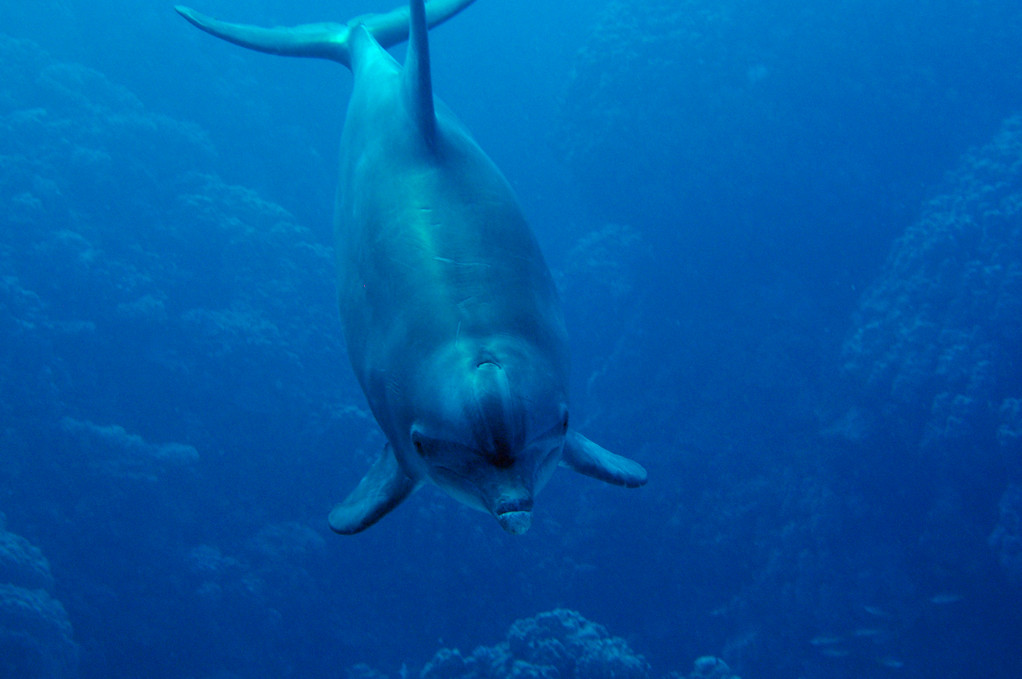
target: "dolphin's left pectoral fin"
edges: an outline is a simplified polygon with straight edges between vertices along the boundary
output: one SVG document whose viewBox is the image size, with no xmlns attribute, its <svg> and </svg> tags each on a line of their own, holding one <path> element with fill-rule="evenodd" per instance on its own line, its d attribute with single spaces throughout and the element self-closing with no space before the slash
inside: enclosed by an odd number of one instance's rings
<svg viewBox="0 0 1022 679">
<path fill-rule="evenodd" d="M 569 431 L 566 435 L 562 458 L 563 464 L 580 473 L 608 483 L 632 488 L 644 485 L 647 480 L 647 472 L 642 466 L 631 460 L 613 453 L 592 442 L 577 432 Z"/>
<path fill-rule="evenodd" d="M 369 527 L 398 505 L 419 485 L 405 473 L 396 459 L 391 444 L 387 443 L 379 457 L 355 489 L 347 498 L 332 509 L 329 516 L 329 523 L 332 530 L 341 534 L 352 534 L 357 533 Z"/>
</svg>

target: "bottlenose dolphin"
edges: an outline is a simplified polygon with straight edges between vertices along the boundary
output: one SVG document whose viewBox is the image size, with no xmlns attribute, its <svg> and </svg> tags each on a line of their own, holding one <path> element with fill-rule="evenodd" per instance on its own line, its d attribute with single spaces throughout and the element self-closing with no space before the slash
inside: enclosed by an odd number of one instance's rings
<svg viewBox="0 0 1022 679">
<path fill-rule="evenodd" d="M 335 229 L 340 311 L 351 364 L 388 444 L 352 493 L 331 511 L 328 522 L 333 530 L 346 535 L 364 530 L 404 500 L 417 486 L 431 481 L 458 500 L 494 515 L 504 530 L 517 535 L 530 528 L 533 499 L 559 463 L 591 477 L 627 487 L 644 485 L 647 473 L 639 464 L 607 451 L 568 427 L 568 352 L 562 311 L 551 275 L 509 183 L 457 119 L 432 93 L 427 30 L 464 9 L 474 0 L 411 0 L 408 8 L 354 18 L 345 24 L 320 24 L 271 29 L 226 23 L 178 6 L 177 11 L 202 30 L 241 46 L 278 55 L 318 57 L 338 61 L 353 70 L 354 82 L 343 131 Z M 407 39 L 410 45 L 403 67 L 384 50 Z"/>
</svg>

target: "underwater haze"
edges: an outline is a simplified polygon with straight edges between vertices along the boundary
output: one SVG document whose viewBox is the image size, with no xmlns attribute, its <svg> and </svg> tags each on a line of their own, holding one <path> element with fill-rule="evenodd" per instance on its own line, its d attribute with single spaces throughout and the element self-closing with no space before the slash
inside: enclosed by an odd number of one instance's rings
<svg viewBox="0 0 1022 679">
<path fill-rule="evenodd" d="M 385 444 L 348 363 L 337 308 L 332 222 L 340 134 L 353 78 L 337 63 L 260 55 L 216 40 L 182 21 L 169 1 L 37 0 L 0 3 L 0 678 L 301 679 L 825 679 L 1022 677 L 1022 5 L 1015 0 L 481 0 L 430 33 L 434 92 L 459 116 L 512 184 L 554 274 L 571 338 L 571 426 L 649 470 L 648 486 L 627 491 L 559 470 L 536 500 L 532 529 L 517 537 L 433 487 L 424 487 L 364 534 L 335 536 L 325 520 Z M 334 21 L 391 9 L 397 0 L 191 0 L 197 10 L 223 19 L 268 26 Z"/>
</svg>

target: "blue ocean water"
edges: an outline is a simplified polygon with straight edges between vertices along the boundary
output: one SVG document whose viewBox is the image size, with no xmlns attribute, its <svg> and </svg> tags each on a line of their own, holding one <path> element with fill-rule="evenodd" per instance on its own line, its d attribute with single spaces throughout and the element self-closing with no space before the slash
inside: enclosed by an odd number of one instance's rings
<svg viewBox="0 0 1022 679">
<path fill-rule="evenodd" d="M 329 533 L 325 514 L 357 481 L 385 443 L 348 366 L 337 315 L 331 227 L 338 140 L 352 77 L 338 64 L 263 56 L 218 41 L 185 24 L 167 3 L 43 1 L 0 7 L 0 677 L 239 677 L 628 677 L 1018 677 L 1022 671 L 1022 60 L 1022 6 L 1012 2 L 927 1 L 602 0 L 597 3 L 481 0 L 431 34 L 435 92 L 459 115 L 517 190 L 561 290 L 572 346 L 572 422 L 601 444 L 644 464 L 648 486 L 624 491 L 561 470 L 537 499 L 533 528 L 519 537 L 430 487 L 422 489 L 368 532 L 348 538 Z M 391 0 L 342 3 L 210 0 L 196 8 L 227 19 L 270 26 L 333 20 L 391 8 Z"/>
</svg>

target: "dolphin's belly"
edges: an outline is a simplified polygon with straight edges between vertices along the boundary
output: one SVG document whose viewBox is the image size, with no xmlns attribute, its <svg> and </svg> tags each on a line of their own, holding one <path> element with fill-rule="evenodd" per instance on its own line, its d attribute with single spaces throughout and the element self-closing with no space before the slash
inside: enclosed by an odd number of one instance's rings
<svg viewBox="0 0 1022 679">
<path fill-rule="evenodd" d="M 547 354 L 553 364 L 566 364 L 566 340 L 560 307 L 552 278 L 510 186 L 489 159 L 456 123 L 441 126 L 443 147 L 426 155 L 411 144 L 407 152 L 394 152 L 404 140 L 389 138 L 355 145 L 345 167 L 337 227 L 340 304 L 349 353 L 354 369 L 372 403 L 385 387 L 399 390 L 402 376 L 415 369 L 422 358 L 455 339 L 482 342 L 501 337 L 521 338 Z"/>
</svg>

